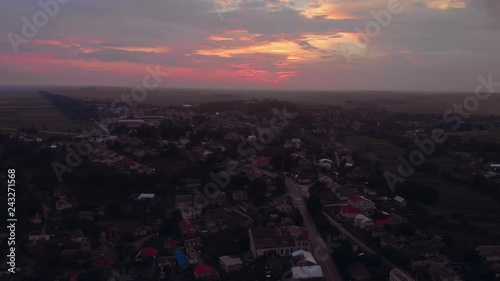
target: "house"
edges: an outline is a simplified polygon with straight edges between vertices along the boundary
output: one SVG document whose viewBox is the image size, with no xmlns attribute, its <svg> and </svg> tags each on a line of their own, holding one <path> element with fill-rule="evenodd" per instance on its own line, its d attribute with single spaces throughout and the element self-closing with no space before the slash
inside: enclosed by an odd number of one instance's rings
<svg viewBox="0 0 500 281">
<path fill-rule="evenodd" d="M 28 237 L 28 241 L 33 244 L 37 244 L 35 243 L 42 240 L 49 241 L 50 239 L 50 235 L 29 235 Z"/>
<path fill-rule="evenodd" d="M 175 208 L 179 209 L 182 207 L 192 207 L 193 205 L 193 196 L 190 194 L 184 194 L 180 195 L 176 195 L 175 200 Z"/>
<path fill-rule="evenodd" d="M 186 251 L 188 261 L 190 265 L 198 264 L 200 260 L 200 256 L 198 252 L 193 248 L 187 248 Z"/>
<path fill-rule="evenodd" d="M 272 158 L 270 157 L 258 157 L 254 160 L 253 164 L 260 168 L 263 168 L 267 166 L 271 163 Z"/>
<path fill-rule="evenodd" d="M 195 248 L 198 247 L 202 246 L 202 243 L 201 238 L 197 237 L 195 238 L 184 240 L 184 245 L 186 248 L 193 247 Z"/>
<path fill-rule="evenodd" d="M 347 219 L 352 220 L 359 214 L 363 213 L 362 212 L 361 210 L 351 205 L 344 205 L 340 207 L 340 215 Z"/>
<path fill-rule="evenodd" d="M 30 219 L 30 222 L 34 224 L 40 224 L 42 222 L 42 218 L 41 218 L 40 214 L 36 213 L 34 217 Z"/>
<path fill-rule="evenodd" d="M 382 237 L 385 233 L 386 235 L 386 231 L 382 228 L 378 226 L 374 225 L 370 226 L 367 226 L 366 229 L 370 234 L 373 237 Z"/>
<path fill-rule="evenodd" d="M 100 250 L 92 252 L 92 259 L 94 266 L 102 268 L 111 267 L 114 265 L 117 259 L 117 255 L 115 251 L 108 249 L 103 249 L 105 250 Z"/>
<path fill-rule="evenodd" d="M 395 196 L 397 197 L 394 197 L 394 201 L 399 205 L 405 207 L 407 206 L 407 202 L 406 201 L 403 197 L 399 196 Z"/>
<path fill-rule="evenodd" d="M 313 256 L 310 252 L 303 250 L 298 250 L 293 252 L 292 253 L 292 263 L 295 265 L 305 266 L 308 265 L 317 265 L 317 263 Z"/>
<path fill-rule="evenodd" d="M 178 224 L 179 228 L 181 231 L 185 238 L 192 238 L 196 232 L 196 229 L 194 225 L 188 220 L 180 220 Z"/>
<path fill-rule="evenodd" d="M 208 265 L 201 263 L 202 264 L 198 264 L 194 269 L 194 275 L 196 279 L 213 280 L 217 280 L 220 278 L 218 273 L 213 268 L 208 266 Z"/>
<path fill-rule="evenodd" d="M 339 200 L 346 201 L 348 200 L 348 196 L 355 194 L 357 190 L 356 188 L 346 188 L 345 187 L 338 189 L 336 192 L 337 197 Z"/>
<path fill-rule="evenodd" d="M 151 200 L 155 198 L 155 194 L 153 193 L 141 193 L 137 198 L 137 200 Z"/>
<path fill-rule="evenodd" d="M 188 261 L 186 257 L 186 256 L 182 250 L 178 249 L 175 253 L 174 256 L 176 260 L 176 262 L 179 267 L 179 268 L 184 269 L 188 267 L 189 265 Z"/>
<path fill-rule="evenodd" d="M 201 188 L 201 179 L 189 179 L 187 180 L 186 181 L 186 188 L 190 190 L 197 189 Z"/>
<path fill-rule="evenodd" d="M 202 210 L 203 210 L 202 206 L 193 206 L 191 207 L 182 207 L 180 208 L 182 219 L 187 220 L 197 220 L 201 218 L 202 214 Z"/>
<path fill-rule="evenodd" d="M 147 248 L 142 248 L 138 253 L 135 258 L 136 261 L 142 261 L 146 259 L 154 259 L 157 257 L 158 251 L 157 249 L 150 247 L 145 247 Z"/>
<path fill-rule="evenodd" d="M 232 193 L 232 197 L 234 201 L 244 201 L 248 200 L 248 195 L 247 191 L 241 190 L 237 190 L 239 191 L 235 191 Z"/>
<path fill-rule="evenodd" d="M 222 256 L 220 257 L 219 258 L 219 262 L 221 269 L 225 271 L 227 273 L 238 271 L 243 267 L 243 263 L 241 259 L 241 258 L 238 257 Z"/>
<path fill-rule="evenodd" d="M 409 246 L 412 252 L 415 253 L 424 258 L 438 256 L 440 251 L 439 246 L 438 244 L 433 241 L 429 240 L 425 240 L 421 241 L 411 242 Z"/>
<path fill-rule="evenodd" d="M 65 200 L 65 199 L 62 198 L 57 201 L 56 200 L 55 206 L 56 204 L 56 209 L 59 211 L 66 209 L 72 208 L 73 206 L 73 205 Z"/>
<path fill-rule="evenodd" d="M 293 148 L 299 149 L 301 146 L 301 142 L 300 138 L 292 138 L 290 141 L 292 145 Z"/>
<path fill-rule="evenodd" d="M 377 195 L 377 191 L 371 188 L 367 187 L 363 187 L 363 193 L 368 196 L 375 196 Z"/>
<path fill-rule="evenodd" d="M 379 220 L 375 220 L 375 225 L 381 227 L 383 227 L 387 225 L 391 225 L 394 223 L 389 219 L 377 219 Z"/>
<path fill-rule="evenodd" d="M 309 250 L 310 244 L 307 231 L 305 228 L 293 226 L 281 226 L 277 227 L 271 226 L 266 227 L 256 227 L 248 229 L 250 240 L 250 249 L 255 259 L 270 252 L 274 252 L 280 256 L 287 256 L 298 249 Z"/>
<path fill-rule="evenodd" d="M 396 267 L 392 269 L 389 276 L 389 281 L 415 281 L 415 279 L 414 279 L 407 274 L 407 273 Z"/>
<path fill-rule="evenodd" d="M 176 264 L 175 257 L 170 255 L 164 254 L 163 253 L 161 254 L 159 253 L 156 260 L 157 267 L 161 269 L 168 268 L 173 268 L 175 265 Z"/>
<path fill-rule="evenodd" d="M 376 209 L 375 203 L 372 201 L 362 196 L 355 194 L 348 196 L 348 203 L 353 206 L 363 211 L 370 211 Z"/>
<path fill-rule="evenodd" d="M 171 237 L 169 237 L 169 238 L 165 240 L 163 246 L 165 249 L 170 250 L 174 249 L 177 245 L 177 241 L 175 240 Z"/>
<path fill-rule="evenodd" d="M 355 216 L 353 224 L 354 224 L 354 226 L 364 229 L 369 226 L 373 226 L 374 224 L 374 222 L 369 218 L 362 214 L 359 214 Z"/>
<path fill-rule="evenodd" d="M 404 245 L 404 243 L 398 238 L 391 234 L 387 233 L 381 237 L 381 241 L 380 242 L 382 247 L 390 247 L 395 249 L 399 249 L 403 247 Z"/>
<path fill-rule="evenodd" d="M 310 266 L 295 266 L 291 268 L 292 275 L 291 280 L 294 281 L 299 281 L 312 280 L 316 281 L 325 280 L 322 270 L 320 265 L 314 265 Z"/>
<path fill-rule="evenodd" d="M 226 193 L 221 191 L 218 191 L 215 196 L 212 197 L 214 198 L 209 198 L 211 206 L 212 205 L 221 205 L 225 203 L 226 201 Z"/>
<path fill-rule="evenodd" d="M 477 247 L 477 251 L 484 261 L 489 262 L 500 262 L 500 245 L 491 245 L 487 246 L 481 246 Z"/>
<path fill-rule="evenodd" d="M 355 281 L 369 281 L 371 280 L 371 276 L 366 266 L 359 262 L 355 262 L 348 265 L 347 270 L 350 277 Z"/>
<path fill-rule="evenodd" d="M 205 223 L 206 226 L 211 225 L 225 224 L 229 215 L 227 211 L 223 208 L 218 208 L 216 209 L 207 210 L 207 212 L 204 219 Z"/>
<path fill-rule="evenodd" d="M 391 220 L 392 224 L 398 225 L 403 223 L 404 221 L 405 223 L 405 219 L 402 217 L 394 213 L 390 213 L 392 214 L 389 214 L 389 220 Z"/>
<path fill-rule="evenodd" d="M 93 221 L 94 219 L 94 212 L 92 211 L 81 211 L 77 213 L 80 221 L 84 220 L 89 221 Z"/>
<path fill-rule="evenodd" d="M 294 209 L 293 205 L 289 196 L 285 194 L 284 194 L 273 200 L 273 204 L 274 206 L 278 211 L 288 213 L 293 211 Z"/>
<path fill-rule="evenodd" d="M 451 269 L 443 265 L 432 265 L 427 271 L 430 275 L 433 281 L 460 281 L 462 280 L 460 276 L 455 272 Z"/>
</svg>

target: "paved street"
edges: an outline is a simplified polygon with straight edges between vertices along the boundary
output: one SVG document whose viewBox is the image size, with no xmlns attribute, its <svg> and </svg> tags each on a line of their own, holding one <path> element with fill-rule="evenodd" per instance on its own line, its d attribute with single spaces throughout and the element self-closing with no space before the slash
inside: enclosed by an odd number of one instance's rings
<svg viewBox="0 0 500 281">
<path fill-rule="evenodd" d="M 301 190 L 301 186 L 296 183 L 293 179 L 286 177 L 285 182 L 289 195 L 292 199 L 294 207 L 298 208 L 303 218 L 305 228 L 307 229 L 311 243 L 311 252 L 316 260 L 320 265 L 327 281 L 342 281 L 342 279 L 335 264 L 332 259 L 330 254 L 327 253 L 327 248 L 325 243 L 319 234 L 315 225 L 307 209 L 303 195 Z"/>
</svg>

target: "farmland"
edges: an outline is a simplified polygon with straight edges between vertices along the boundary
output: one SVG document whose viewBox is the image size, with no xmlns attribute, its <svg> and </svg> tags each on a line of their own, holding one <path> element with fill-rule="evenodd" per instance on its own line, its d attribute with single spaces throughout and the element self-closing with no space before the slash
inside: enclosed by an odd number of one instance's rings
<svg viewBox="0 0 500 281">
<path fill-rule="evenodd" d="M 438 205 L 432 207 L 426 206 L 433 216 L 439 215 L 448 216 L 451 214 L 458 214 L 473 224 L 491 233 L 500 234 L 500 228 L 497 221 L 500 220 L 500 207 L 494 199 L 486 195 L 481 194 L 475 191 L 469 186 L 448 182 L 432 176 L 418 172 L 416 172 L 408 179 L 420 184 L 434 188 L 439 192 L 440 201 Z M 347 143 L 351 144 L 356 148 L 366 152 L 368 158 L 380 161 L 381 165 L 382 171 L 388 171 L 397 174 L 397 167 L 399 164 L 398 155 L 402 154 L 402 149 L 387 141 L 379 139 L 364 136 L 352 135 L 347 138 Z M 433 163 L 443 169 L 451 170 L 456 166 L 457 162 L 449 156 L 440 156 L 433 158 L 427 159 L 428 163 Z"/>
<path fill-rule="evenodd" d="M 34 91 L 29 92 L 5 93 L 0 93 L 0 128 L 13 128 L 17 129 L 24 128 L 35 128 L 41 130 L 67 132 L 75 132 L 83 128 L 92 127 L 91 123 L 80 122 L 74 121 L 69 119 L 59 112 L 50 102 Z"/>
<path fill-rule="evenodd" d="M 143 103 L 167 106 L 177 105 L 188 103 L 212 102 L 257 99 L 271 98 L 309 106 L 340 105 L 350 102 L 361 102 L 384 107 L 390 111 L 400 113 L 433 114 L 441 115 L 455 104 L 462 104 L 466 97 L 473 94 L 414 93 L 381 91 L 291 91 L 255 90 L 225 90 L 181 89 L 158 89 L 152 91 L 148 91 L 147 96 Z M 100 87 L 66 88 L 60 87 L 48 89 L 55 94 L 65 95 L 76 98 L 110 101 L 119 98 L 122 93 L 130 95 L 132 88 Z M 499 115 L 500 101 L 500 94 L 492 94 L 488 100 L 480 102 L 477 110 L 472 115 Z"/>
<path fill-rule="evenodd" d="M 449 133 L 449 135 L 457 136 L 461 137 L 463 141 L 467 141 L 472 139 L 473 137 L 476 141 L 487 142 L 491 142 L 500 144 L 500 130 L 487 130 L 483 131 L 471 131 L 457 132 Z"/>
</svg>

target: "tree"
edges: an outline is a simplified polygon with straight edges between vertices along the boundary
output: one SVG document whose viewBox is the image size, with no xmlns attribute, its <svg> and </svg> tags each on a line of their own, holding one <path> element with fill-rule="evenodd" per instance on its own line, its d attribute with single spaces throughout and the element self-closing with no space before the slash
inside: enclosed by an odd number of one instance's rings
<svg viewBox="0 0 500 281">
<path fill-rule="evenodd" d="M 320 196 L 318 193 L 311 193 L 309 197 L 306 202 L 307 207 L 310 213 L 313 215 L 320 213 L 322 209 L 321 197 Z"/>
</svg>

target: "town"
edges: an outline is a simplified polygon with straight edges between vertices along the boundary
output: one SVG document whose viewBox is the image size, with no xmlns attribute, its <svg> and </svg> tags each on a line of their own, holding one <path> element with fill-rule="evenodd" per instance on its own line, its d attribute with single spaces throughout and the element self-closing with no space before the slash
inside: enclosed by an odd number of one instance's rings
<svg viewBox="0 0 500 281">
<path fill-rule="evenodd" d="M 16 169 L 16 259 L 15 280 L 95 281 L 100 280 L 130 281 L 134 280 L 309 281 L 461 281 L 500 280 L 500 144 L 471 133 L 492 131 L 500 129 L 500 117 L 470 117 L 457 129 L 437 115 L 391 113 L 383 107 L 360 102 L 312 107 L 268 98 L 168 106 L 120 103 L 64 97 L 49 93 L 42 94 L 69 118 L 83 120 L 93 125 L 93 129 L 68 132 L 54 132 L 25 127 L 1 132 L 1 159 L 3 170 Z M 432 137 L 437 128 L 446 135 L 428 151 L 419 144 Z M 0 268 L 0 280 L 14 280 L 5 261 Z M 414 164 L 416 151 L 426 159 Z M 9 233 L 0 233 L 4 249 Z M 2 173 L 2 182 L 7 186 L 8 176 Z"/>
</svg>

